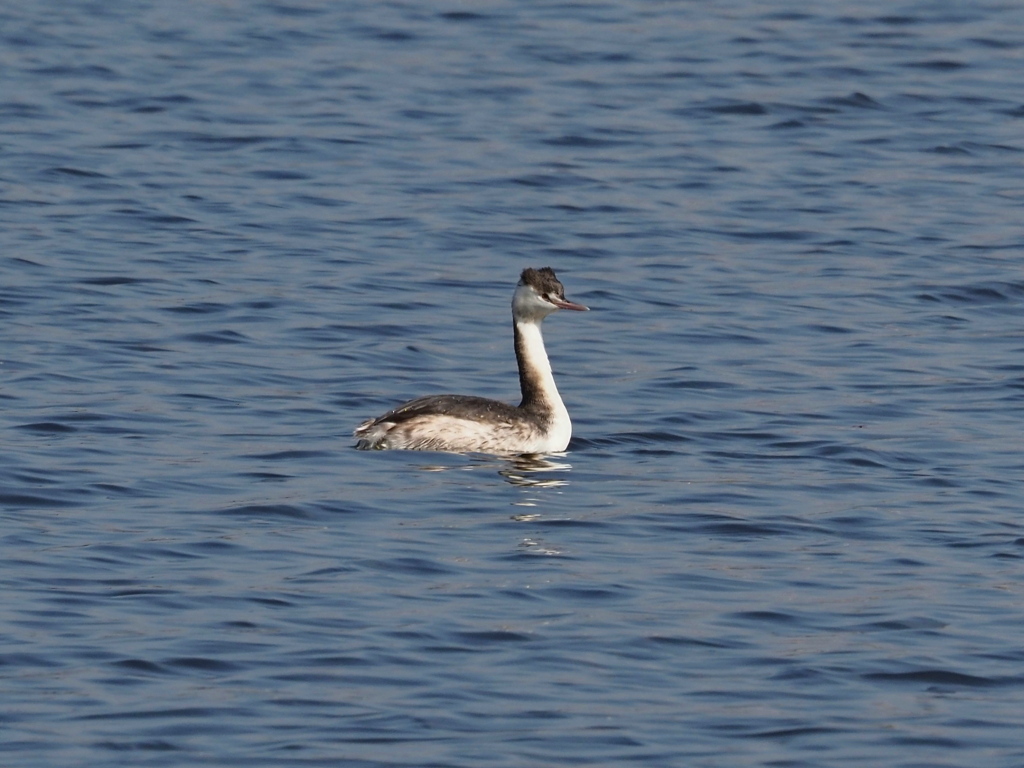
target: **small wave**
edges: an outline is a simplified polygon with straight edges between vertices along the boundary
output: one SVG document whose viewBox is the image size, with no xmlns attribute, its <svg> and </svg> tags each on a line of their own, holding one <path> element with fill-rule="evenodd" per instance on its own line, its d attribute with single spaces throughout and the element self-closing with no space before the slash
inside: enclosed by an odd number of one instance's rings
<svg viewBox="0 0 1024 768">
<path fill-rule="evenodd" d="M 203 344 L 218 345 L 237 344 L 247 342 L 248 338 L 242 334 L 235 331 L 225 329 L 213 332 L 203 332 L 185 335 L 181 337 L 183 340 Z"/>
<path fill-rule="evenodd" d="M 940 669 L 932 669 L 898 673 L 869 673 L 862 675 L 863 679 L 877 681 L 903 683 L 923 683 L 935 685 L 976 688 L 981 687 L 993 687 L 1003 684 L 1002 681 L 987 677 L 977 676 Z"/>
<path fill-rule="evenodd" d="M 847 96 L 825 99 L 824 103 L 837 106 L 846 107 L 852 107 L 864 109 L 879 109 L 882 105 L 871 97 L 861 92 L 853 92 Z"/>
<path fill-rule="evenodd" d="M 513 642 L 527 642 L 533 639 L 530 635 L 519 632 L 515 632 L 506 630 L 494 630 L 490 631 L 465 631 L 456 633 L 457 637 L 462 640 L 473 645 L 491 644 L 498 642 L 502 643 Z"/>
<path fill-rule="evenodd" d="M 739 115 L 766 115 L 768 110 L 761 104 L 756 102 L 741 102 L 739 103 L 734 103 L 706 106 L 702 108 L 704 111 L 716 114 Z"/>
<path fill-rule="evenodd" d="M 299 507 L 287 504 L 250 504 L 226 508 L 219 510 L 219 514 L 224 514 L 241 517 L 270 518 L 282 517 L 296 519 L 304 519 L 310 516 L 306 511 Z"/>
<path fill-rule="evenodd" d="M 49 496 L 38 494 L 16 493 L 0 493 L 0 506 L 12 508 L 48 508 L 74 506 L 77 502 L 54 496 Z"/>
<path fill-rule="evenodd" d="M 124 276 L 104 276 L 100 277 L 79 279 L 78 284 L 101 286 L 113 286 L 138 284 L 156 282 L 160 282 L 152 278 L 139 278 Z"/>
<path fill-rule="evenodd" d="M 985 305 L 1019 300 L 1024 298 L 1024 282 L 995 282 L 991 283 L 957 286 L 928 286 L 915 296 L 919 301 L 924 301 L 940 303 Z"/>
<path fill-rule="evenodd" d="M 259 454 L 246 454 L 242 458 L 252 459 L 278 461 L 283 460 L 299 460 L 322 457 L 332 455 L 327 451 L 318 451 L 293 449 Z"/>
<path fill-rule="evenodd" d="M 78 431 L 75 427 L 57 422 L 37 422 L 15 426 L 16 429 L 44 434 L 54 434 L 70 433 Z"/>
<path fill-rule="evenodd" d="M 762 610 L 760 611 L 745 611 L 732 614 L 733 618 L 743 621 L 750 621 L 759 623 L 782 624 L 795 624 L 800 622 L 799 618 L 792 614 L 783 612 Z"/>
</svg>

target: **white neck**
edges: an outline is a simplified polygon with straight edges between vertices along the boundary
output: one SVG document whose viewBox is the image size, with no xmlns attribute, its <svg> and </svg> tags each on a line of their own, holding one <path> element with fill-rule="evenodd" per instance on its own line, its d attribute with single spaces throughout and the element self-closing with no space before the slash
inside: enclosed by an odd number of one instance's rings
<svg viewBox="0 0 1024 768">
<path fill-rule="evenodd" d="M 523 398 L 520 407 L 529 409 L 542 416 L 547 424 L 549 442 L 548 451 L 562 451 L 567 447 L 571 432 L 571 422 L 567 411 L 558 391 L 544 344 L 539 322 L 515 320 L 516 352 Z"/>
</svg>

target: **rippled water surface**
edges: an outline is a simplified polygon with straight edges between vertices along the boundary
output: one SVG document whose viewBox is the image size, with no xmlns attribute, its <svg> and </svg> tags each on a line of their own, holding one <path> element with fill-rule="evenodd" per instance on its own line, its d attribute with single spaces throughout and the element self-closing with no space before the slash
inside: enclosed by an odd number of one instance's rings
<svg viewBox="0 0 1024 768">
<path fill-rule="evenodd" d="M 5 766 L 756 766 L 1019 766 L 1024 764 L 1024 275 L 1021 222 L 1024 199 L 1024 12 L 1017 3 L 892 2 L 326 3 L 29 3 L 0 11 L 0 511 L 0 762 Z M 353 451 L 353 425 L 414 395 L 450 391 L 517 399 L 508 304 L 520 269 L 549 264 L 590 313 L 559 313 L 545 323 L 547 345 L 576 429 L 568 454 L 538 459 Z"/>
</svg>

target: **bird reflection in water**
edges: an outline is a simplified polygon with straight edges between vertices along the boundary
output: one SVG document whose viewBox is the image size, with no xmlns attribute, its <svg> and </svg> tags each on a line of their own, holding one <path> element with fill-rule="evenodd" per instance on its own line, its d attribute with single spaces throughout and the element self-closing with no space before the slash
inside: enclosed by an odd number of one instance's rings
<svg viewBox="0 0 1024 768">
<path fill-rule="evenodd" d="M 474 456 L 470 465 L 422 465 L 418 467 L 421 471 L 436 472 L 461 470 L 470 471 L 481 469 L 496 468 L 498 472 L 509 484 L 526 487 L 561 487 L 570 483 L 567 479 L 543 476 L 538 473 L 567 472 L 572 469 L 572 465 L 564 461 L 557 461 L 549 455 L 525 454 L 500 458 L 492 456 Z"/>
</svg>

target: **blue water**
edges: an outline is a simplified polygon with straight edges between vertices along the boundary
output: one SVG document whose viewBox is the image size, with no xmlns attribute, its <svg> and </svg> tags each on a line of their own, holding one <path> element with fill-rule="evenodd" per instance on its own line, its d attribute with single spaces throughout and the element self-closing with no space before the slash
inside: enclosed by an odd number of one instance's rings
<svg viewBox="0 0 1024 768">
<path fill-rule="evenodd" d="M 1024 94 L 1020 89 L 1024 12 L 1017 3 L 893 2 L 339 3 L 100 3 L 38 1 L 0 11 L 0 765 L 11 766 L 654 766 L 1024 766 L 1024 235 Z M 547 345 L 576 430 L 568 454 L 542 460 L 352 450 L 354 425 L 414 395 L 450 391 L 517 399 L 508 305 L 520 269 L 551 265 L 586 313 L 559 313 L 545 323 Z"/>
</svg>

